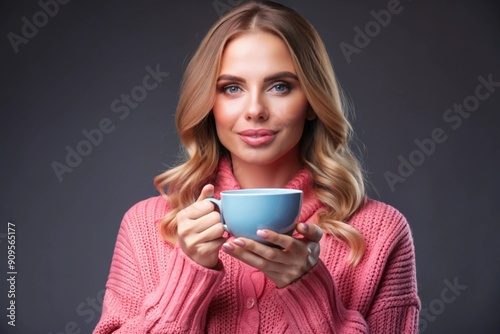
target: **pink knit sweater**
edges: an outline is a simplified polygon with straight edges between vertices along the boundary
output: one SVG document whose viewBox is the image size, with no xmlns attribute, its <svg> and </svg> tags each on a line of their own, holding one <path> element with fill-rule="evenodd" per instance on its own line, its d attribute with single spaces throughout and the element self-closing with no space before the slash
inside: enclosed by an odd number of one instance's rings
<svg viewBox="0 0 500 334">
<path fill-rule="evenodd" d="M 125 215 L 119 231 L 106 288 L 102 315 L 94 333 L 292 333 L 417 333 L 420 304 L 417 294 L 414 249 L 410 229 L 404 217 L 395 208 L 369 199 L 348 222 L 363 234 L 367 244 L 366 252 L 360 264 L 353 269 L 346 264 L 349 249 L 345 243 L 327 234 L 322 238 L 320 260 L 306 275 L 287 287 L 279 289 L 259 271 L 235 259 L 221 251 L 219 256 L 224 268 L 220 270 L 206 269 L 188 258 L 179 247 L 168 244 L 159 236 L 158 221 L 170 208 L 163 197 L 154 197 L 134 205 Z M 286 187 L 304 190 L 304 197 L 300 220 L 315 224 L 315 214 L 323 205 L 312 195 L 312 181 L 308 172 L 302 169 Z M 239 188 L 228 161 L 222 161 L 215 184 L 217 198 L 222 190 Z"/>
</svg>

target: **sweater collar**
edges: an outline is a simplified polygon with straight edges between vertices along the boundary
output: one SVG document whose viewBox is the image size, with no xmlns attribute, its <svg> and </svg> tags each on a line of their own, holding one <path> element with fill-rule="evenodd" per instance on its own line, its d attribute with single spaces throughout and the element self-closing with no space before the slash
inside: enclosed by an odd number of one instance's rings
<svg viewBox="0 0 500 334">
<path fill-rule="evenodd" d="M 284 188 L 301 190 L 303 191 L 303 197 L 301 213 L 299 218 L 299 222 L 306 222 L 322 205 L 320 201 L 314 195 L 314 183 L 311 174 L 306 168 L 302 168 L 285 186 Z M 215 182 L 215 197 L 220 199 L 220 193 L 221 191 L 242 189 L 240 185 L 236 179 L 232 171 L 232 166 L 230 160 L 227 158 L 222 158 L 219 163 L 217 175 Z"/>
</svg>

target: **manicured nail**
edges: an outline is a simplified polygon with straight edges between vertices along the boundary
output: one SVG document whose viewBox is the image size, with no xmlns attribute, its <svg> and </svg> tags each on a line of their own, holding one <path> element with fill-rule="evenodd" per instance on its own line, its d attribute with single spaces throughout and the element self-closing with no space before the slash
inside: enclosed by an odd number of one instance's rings
<svg viewBox="0 0 500 334">
<path fill-rule="evenodd" d="M 221 246 L 226 250 L 229 251 L 233 251 L 234 249 L 234 248 L 231 244 L 227 243 L 225 243 Z"/>
<path fill-rule="evenodd" d="M 307 223 L 301 223 L 301 227 L 306 231 L 308 231 L 309 226 L 308 225 Z"/>
<path fill-rule="evenodd" d="M 237 245 L 241 247 L 244 247 L 245 246 L 245 242 L 242 240 L 238 239 L 234 239 L 233 242 Z"/>
<path fill-rule="evenodd" d="M 269 237 L 269 236 L 268 232 L 267 232 L 263 230 L 258 230 L 257 233 L 257 235 L 263 239 L 268 239 Z"/>
</svg>

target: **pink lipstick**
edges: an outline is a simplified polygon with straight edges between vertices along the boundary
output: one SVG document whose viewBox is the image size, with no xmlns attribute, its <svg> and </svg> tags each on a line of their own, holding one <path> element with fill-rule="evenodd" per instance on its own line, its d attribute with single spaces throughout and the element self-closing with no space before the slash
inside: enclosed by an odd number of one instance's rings
<svg viewBox="0 0 500 334">
<path fill-rule="evenodd" d="M 276 136 L 277 132 L 267 129 L 248 129 L 238 133 L 243 142 L 251 146 L 262 146 L 268 144 L 273 141 Z"/>
</svg>

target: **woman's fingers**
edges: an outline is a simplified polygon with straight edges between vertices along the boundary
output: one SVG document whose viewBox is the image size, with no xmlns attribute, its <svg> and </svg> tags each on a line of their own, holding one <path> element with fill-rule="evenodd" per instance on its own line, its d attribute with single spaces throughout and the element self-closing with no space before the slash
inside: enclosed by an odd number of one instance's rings
<svg viewBox="0 0 500 334">
<path fill-rule="evenodd" d="M 242 238 L 238 238 L 224 244 L 223 247 L 224 251 L 253 267 L 260 270 L 274 282 L 278 287 L 282 287 L 286 286 L 299 278 L 309 271 L 318 262 L 320 250 L 319 243 L 323 235 L 322 229 L 315 225 L 299 224 L 296 230 L 303 236 L 297 238 L 267 230 L 261 230 L 256 234 L 268 242 L 280 247 L 273 247 L 250 239 Z"/>
<path fill-rule="evenodd" d="M 176 216 L 177 224 L 177 233 L 181 249 L 192 259 L 196 262 L 206 267 L 213 267 L 217 265 L 219 248 L 224 243 L 225 239 L 223 236 L 224 232 L 223 226 L 220 222 L 220 214 L 214 210 L 214 205 L 205 199 L 214 195 L 214 186 L 209 184 L 204 186 L 196 202 L 180 211 Z"/>
<path fill-rule="evenodd" d="M 186 233 L 200 232 L 217 223 L 220 222 L 220 214 L 214 210 L 212 203 L 205 201 L 196 202 L 179 212 L 177 216 L 178 228 L 178 234 L 182 235 Z"/>
<path fill-rule="evenodd" d="M 276 266 L 273 264 L 281 263 L 285 260 L 282 254 L 282 250 L 262 244 L 250 239 L 242 238 L 238 238 L 224 244 L 224 250 L 245 263 L 253 267 L 262 271 L 267 271 L 269 270 L 274 271 Z"/>
<path fill-rule="evenodd" d="M 323 231 L 320 227 L 313 224 L 300 223 L 296 230 L 305 237 L 303 238 L 310 240 L 307 244 L 309 254 L 306 263 L 306 267 L 313 267 L 317 262 L 319 258 L 320 250 L 320 241 L 323 235 Z"/>
<path fill-rule="evenodd" d="M 197 200 L 197 201 L 201 201 L 207 198 L 215 196 L 214 195 L 214 187 L 212 184 L 208 184 L 203 187 L 201 192 Z"/>
<path fill-rule="evenodd" d="M 178 226 L 178 233 L 187 232 L 183 230 L 186 229 L 188 233 L 193 232 L 199 232 L 204 230 L 220 221 L 220 216 L 218 212 L 214 211 L 214 205 L 210 202 L 203 200 L 214 196 L 214 186 L 210 184 L 206 184 L 203 188 L 196 202 L 180 211 L 177 216 Z"/>
<path fill-rule="evenodd" d="M 219 217 L 217 212 L 213 212 L 197 220 L 202 222 L 192 224 L 191 242 L 197 244 L 211 241 L 222 237 L 224 233 L 224 228 L 219 222 Z M 211 216 L 216 218 L 210 218 Z"/>
<path fill-rule="evenodd" d="M 323 233 L 322 229 L 317 226 L 318 225 L 304 223 L 300 223 L 297 227 L 297 231 L 307 239 L 314 242 L 319 243 L 323 235 Z"/>
</svg>

